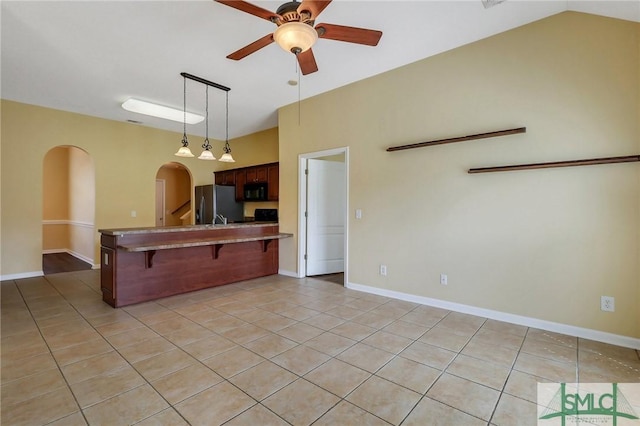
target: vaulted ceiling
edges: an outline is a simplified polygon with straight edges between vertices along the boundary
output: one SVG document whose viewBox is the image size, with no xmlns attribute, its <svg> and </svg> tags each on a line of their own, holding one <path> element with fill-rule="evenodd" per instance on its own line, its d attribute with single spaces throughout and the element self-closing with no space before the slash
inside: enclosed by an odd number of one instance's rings
<svg viewBox="0 0 640 426">
<path fill-rule="evenodd" d="M 1 1 L 1 98 L 119 121 L 135 120 L 146 126 L 180 132 L 183 124 L 127 112 L 120 106 L 129 97 L 183 109 L 183 80 L 179 73 L 187 72 L 229 87 L 229 124 L 230 138 L 277 126 L 278 107 L 304 99 L 510 29 L 568 10 L 590 13 L 640 22 L 640 1 L 510 0 L 486 9 L 480 0 L 448 1 L 366 1 L 334 0 L 315 21 L 380 30 L 384 33 L 377 48 L 322 39 L 313 48 L 319 71 L 305 76 L 299 76 L 294 55 L 272 44 L 239 61 L 225 59 L 228 54 L 274 31 L 275 24 L 210 0 L 189 1 Z M 225 92 L 214 90 L 210 92 L 211 137 L 224 140 Z M 187 110 L 205 114 L 204 86 L 190 81 L 187 85 Z M 274 12 L 282 2 L 253 0 L 254 4 Z M 187 128 L 190 134 L 204 135 L 204 122 Z M 289 81 L 301 82 L 294 86 Z"/>
</svg>

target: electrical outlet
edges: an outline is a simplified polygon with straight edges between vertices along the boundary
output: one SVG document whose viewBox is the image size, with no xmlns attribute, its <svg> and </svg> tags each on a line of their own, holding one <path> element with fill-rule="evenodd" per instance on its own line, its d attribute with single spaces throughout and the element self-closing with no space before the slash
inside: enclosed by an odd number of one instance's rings
<svg viewBox="0 0 640 426">
<path fill-rule="evenodd" d="M 360 209 L 356 209 L 355 212 L 355 218 L 358 219 L 362 219 L 362 210 Z"/>
<path fill-rule="evenodd" d="M 137 212 L 135 210 L 131 210 L 131 217 L 135 217 L 133 218 L 137 217 Z"/>
<path fill-rule="evenodd" d="M 615 301 L 614 297 L 608 296 L 601 296 L 601 309 L 602 311 L 613 312 L 615 311 Z"/>
<path fill-rule="evenodd" d="M 448 278 L 446 274 L 440 274 L 440 284 L 444 285 L 448 285 Z"/>
<path fill-rule="evenodd" d="M 385 265 L 380 265 L 379 270 L 379 274 L 383 276 L 386 276 L 387 274 L 387 266 Z"/>
</svg>

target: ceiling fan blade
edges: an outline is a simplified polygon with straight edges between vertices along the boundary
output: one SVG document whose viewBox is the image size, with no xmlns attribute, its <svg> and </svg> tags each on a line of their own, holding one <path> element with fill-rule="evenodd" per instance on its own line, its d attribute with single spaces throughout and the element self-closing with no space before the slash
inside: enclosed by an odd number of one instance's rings
<svg viewBox="0 0 640 426">
<path fill-rule="evenodd" d="M 273 34 L 269 34 L 234 52 L 227 56 L 228 59 L 239 60 L 274 42 Z"/>
<path fill-rule="evenodd" d="M 309 49 L 296 55 L 297 57 L 300 68 L 303 75 L 306 75 L 318 71 L 318 69 L 312 49 Z"/>
<path fill-rule="evenodd" d="M 327 7 L 332 0 L 303 0 L 301 4 L 297 10 L 300 15 L 304 11 L 309 11 L 311 14 L 311 19 L 315 20 L 320 13 Z"/>
<path fill-rule="evenodd" d="M 329 39 L 372 46 L 376 46 L 378 43 L 382 35 L 381 31 L 360 28 L 329 24 L 322 23 L 317 25 L 315 27 L 318 32 L 319 38 Z"/>
<path fill-rule="evenodd" d="M 250 14 L 273 22 L 273 20 L 278 18 L 280 16 L 268 10 L 244 1 L 242 0 L 214 0 L 217 2 L 234 8 L 239 10 Z"/>
</svg>

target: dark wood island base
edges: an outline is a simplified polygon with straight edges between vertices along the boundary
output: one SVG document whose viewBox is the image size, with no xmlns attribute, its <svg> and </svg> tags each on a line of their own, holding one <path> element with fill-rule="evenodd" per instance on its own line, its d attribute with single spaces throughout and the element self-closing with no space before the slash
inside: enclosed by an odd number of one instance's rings
<svg viewBox="0 0 640 426">
<path fill-rule="evenodd" d="M 101 230 L 101 287 L 104 301 L 113 307 L 120 307 L 226 284 L 278 273 L 278 240 L 292 235 L 279 233 L 279 225 L 272 223 L 252 223 L 250 224 L 207 225 L 155 228 L 117 229 Z"/>
</svg>

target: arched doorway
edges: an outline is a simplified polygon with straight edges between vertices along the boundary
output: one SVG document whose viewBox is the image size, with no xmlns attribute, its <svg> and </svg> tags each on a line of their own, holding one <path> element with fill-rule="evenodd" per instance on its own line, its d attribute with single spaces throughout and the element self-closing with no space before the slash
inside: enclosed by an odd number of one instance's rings
<svg viewBox="0 0 640 426">
<path fill-rule="evenodd" d="M 188 169 L 184 165 L 174 162 L 162 165 L 156 175 L 156 226 L 172 226 L 192 224 L 193 222 L 191 210 L 191 175 Z"/>
<path fill-rule="evenodd" d="M 95 181 L 95 173 L 93 161 L 87 152 L 74 146 L 57 146 L 48 151 L 43 161 L 43 270 L 45 274 L 86 269 L 91 269 L 94 265 Z"/>
</svg>

